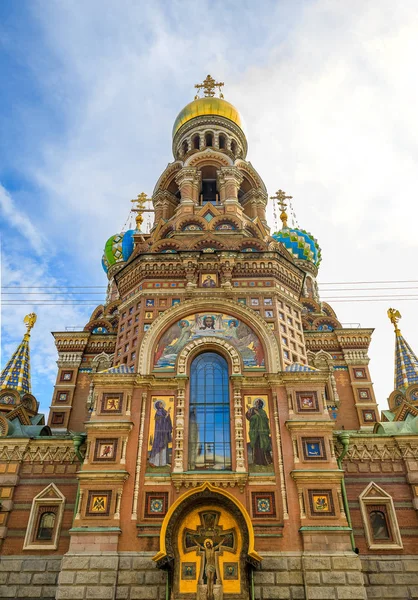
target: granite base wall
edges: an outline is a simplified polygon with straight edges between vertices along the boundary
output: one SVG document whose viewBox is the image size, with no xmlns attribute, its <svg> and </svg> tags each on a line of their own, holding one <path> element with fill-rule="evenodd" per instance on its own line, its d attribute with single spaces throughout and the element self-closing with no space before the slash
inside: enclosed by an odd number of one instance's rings
<svg viewBox="0 0 418 600">
<path fill-rule="evenodd" d="M 31 556 L 0 556 L 0 598 L 13 598 L 21 600 L 26 600 L 36 598 L 40 598 L 43 600 L 51 600 L 55 598 L 59 573 L 61 568 L 62 556 L 52 556 L 47 557 Z"/>
<path fill-rule="evenodd" d="M 358 556 L 351 553 L 330 554 L 284 553 L 279 555 L 263 554 L 262 568 L 254 573 L 255 600 L 370 600 L 374 599 L 391 600 L 418 600 L 418 556 Z M 73 554 L 62 557 L 16 556 L 0 557 L 0 598 L 58 600 L 165 600 L 165 573 L 156 569 L 151 553 L 126 553 L 118 554 L 109 552 L 100 554 Z"/>
<path fill-rule="evenodd" d="M 391 556 L 362 556 L 361 560 L 367 595 L 368 599 L 391 599 L 418 600 L 418 556 Z"/>
<path fill-rule="evenodd" d="M 360 560 L 354 553 L 339 553 L 327 554 L 318 552 L 314 554 L 299 554 L 264 555 L 260 570 L 254 573 L 255 593 L 255 600 L 367 600 Z"/>
</svg>

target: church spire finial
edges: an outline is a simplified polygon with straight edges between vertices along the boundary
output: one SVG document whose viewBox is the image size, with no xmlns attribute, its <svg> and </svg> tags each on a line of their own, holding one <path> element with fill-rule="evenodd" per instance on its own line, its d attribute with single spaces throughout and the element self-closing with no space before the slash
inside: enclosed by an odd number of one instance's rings
<svg viewBox="0 0 418 600">
<path fill-rule="evenodd" d="M 145 192 L 141 192 L 136 198 L 131 200 L 131 202 L 136 204 L 136 207 L 131 209 L 132 211 L 138 213 L 135 219 L 136 223 L 136 228 L 139 232 L 143 221 L 143 214 L 146 210 L 145 205 L 148 200 L 150 200 Z"/>
<path fill-rule="evenodd" d="M 400 336 L 401 334 L 400 330 L 397 325 L 401 317 L 399 310 L 393 308 L 389 308 L 387 312 L 389 319 L 394 326 L 394 330 L 397 336 Z"/>
<path fill-rule="evenodd" d="M 215 96 L 215 88 L 219 88 L 219 97 L 222 98 L 224 97 L 220 88 L 224 86 L 224 82 L 216 82 L 214 78 L 213 78 L 208 74 L 205 80 L 200 84 L 195 84 L 195 87 L 198 91 L 197 95 L 195 96 L 195 100 L 199 99 L 199 90 L 203 89 L 205 97 L 211 97 Z"/>
<path fill-rule="evenodd" d="M 281 211 L 280 218 L 282 222 L 282 229 L 287 228 L 287 221 L 288 217 L 287 212 L 287 204 L 286 200 L 290 200 L 294 197 L 290 196 L 287 196 L 283 190 L 279 189 L 274 196 L 269 198 L 276 201 Z"/>
<path fill-rule="evenodd" d="M 24 335 L 22 341 L 1 373 L 0 380 L 0 389 L 14 389 L 20 392 L 31 393 L 30 370 L 30 363 L 29 344 L 30 332 L 36 321 L 37 317 L 35 313 L 30 313 L 23 318 L 26 325 L 27 331 Z"/>
<path fill-rule="evenodd" d="M 402 335 L 398 326 L 398 322 L 401 317 L 400 313 L 397 309 L 389 308 L 387 312 L 388 316 L 394 327 L 396 336 L 395 349 L 395 362 L 394 385 L 395 389 L 405 390 L 410 386 L 418 383 L 418 359 L 412 349 Z"/>
</svg>

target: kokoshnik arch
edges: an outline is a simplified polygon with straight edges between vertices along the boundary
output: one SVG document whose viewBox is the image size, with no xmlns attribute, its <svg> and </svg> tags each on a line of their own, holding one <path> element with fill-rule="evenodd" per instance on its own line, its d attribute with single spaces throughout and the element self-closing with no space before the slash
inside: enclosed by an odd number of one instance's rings
<svg viewBox="0 0 418 600">
<path fill-rule="evenodd" d="M 399 311 L 388 311 L 396 333 L 395 388 L 389 398 L 390 409 L 379 416 L 368 366 L 372 329 L 342 327 L 332 307 L 320 299 L 316 281 L 322 251 L 311 233 L 288 225 L 286 193 L 280 190 L 272 197 L 279 207 L 282 229 L 271 233 L 265 213 L 269 195 L 259 174 L 247 159 L 247 141 L 239 111 L 222 97 L 220 84 L 209 76 L 197 87 L 199 95 L 180 112 L 173 127 L 173 160 L 160 176 L 150 199 L 143 192 L 133 201 L 137 227 L 114 234 L 106 243 L 102 262 L 109 284 L 105 302 L 96 308 L 82 331 L 54 332 L 58 355 L 58 372 L 47 425 L 30 386 L 29 341 L 36 315 L 26 317 L 27 333 L 2 373 L 0 399 L 0 511 L 1 571 L 8 597 L 165 599 L 233 600 L 255 598 L 351 598 L 412 596 L 418 588 L 416 572 L 418 485 L 418 360 L 398 329 Z M 146 209 L 155 215 L 150 233 L 140 230 Z"/>
</svg>

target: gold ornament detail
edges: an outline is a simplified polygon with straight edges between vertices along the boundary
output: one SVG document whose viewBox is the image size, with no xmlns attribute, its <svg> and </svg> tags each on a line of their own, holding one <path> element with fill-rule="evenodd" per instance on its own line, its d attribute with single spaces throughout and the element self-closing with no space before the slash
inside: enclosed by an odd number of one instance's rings
<svg viewBox="0 0 418 600">
<path fill-rule="evenodd" d="M 216 82 L 214 78 L 213 78 L 208 74 L 205 80 L 200 84 L 195 84 L 195 88 L 198 90 L 198 94 L 195 96 L 195 100 L 199 99 L 199 90 L 203 89 L 205 97 L 215 97 L 215 88 L 218 88 L 219 92 L 219 96 L 222 100 L 224 97 L 220 88 L 224 86 L 224 82 Z"/>
<path fill-rule="evenodd" d="M 37 315 L 34 313 L 29 313 L 29 314 L 25 316 L 23 321 L 26 325 L 27 331 L 26 335 L 29 335 L 31 330 L 35 324 L 37 319 Z"/>
<path fill-rule="evenodd" d="M 388 317 L 391 322 L 394 326 L 395 334 L 398 336 L 402 335 L 401 334 L 400 330 L 397 325 L 401 317 L 399 310 L 393 308 L 389 308 L 387 312 Z"/>
<path fill-rule="evenodd" d="M 283 190 L 279 189 L 274 196 L 269 198 L 276 201 L 281 211 L 280 218 L 282 222 L 282 228 L 287 228 L 287 222 L 288 216 L 286 211 L 287 209 L 287 200 L 294 198 L 291 196 L 287 196 Z"/>
<path fill-rule="evenodd" d="M 145 192 L 141 192 L 136 198 L 131 200 L 131 202 L 136 204 L 136 207 L 132 209 L 132 212 L 138 213 L 135 219 L 136 223 L 136 228 L 139 232 L 143 221 L 143 213 L 146 211 L 145 206 L 146 202 L 150 200 Z"/>
</svg>

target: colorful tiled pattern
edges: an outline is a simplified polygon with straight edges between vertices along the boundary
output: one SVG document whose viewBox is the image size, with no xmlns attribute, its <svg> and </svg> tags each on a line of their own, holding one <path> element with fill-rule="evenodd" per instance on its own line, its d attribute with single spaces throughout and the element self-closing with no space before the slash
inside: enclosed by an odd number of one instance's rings
<svg viewBox="0 0 418 600">
<path fill-rule="evenodd" d="M 276 516 L 275 497 L 273 492 L 252 492 L 252 501 L 253 517 L 258 518 L 271 518 Z"/>
<path fill-rule="evenodd" d="M 145 505 L 145 512 L 144 516 L 148 518 L 159 518 L 163 517 L 166 513 L 168 508 L 168 492 L 146 492 Z"/>
</svg>

